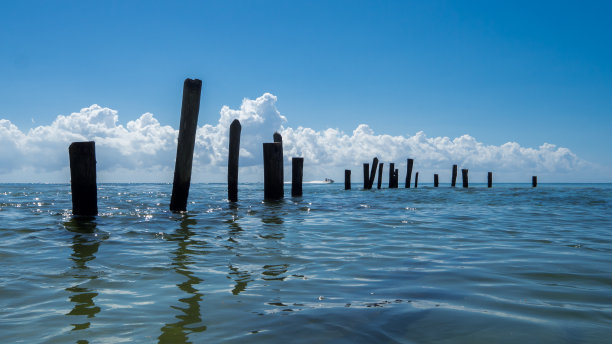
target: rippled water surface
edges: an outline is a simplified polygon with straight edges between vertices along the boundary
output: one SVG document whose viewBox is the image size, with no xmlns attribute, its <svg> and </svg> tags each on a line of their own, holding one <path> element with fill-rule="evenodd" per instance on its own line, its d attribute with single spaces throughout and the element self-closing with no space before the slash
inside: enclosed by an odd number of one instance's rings
<svg viewBox="0 0 612 344">
<path fill-rule="evenodd" d="M 171 184 L 99 184 L 99 216 L 90 220 L 71 217 L 70 185 L 0 184 L 0 331 L 2 342 L 46 343 L 91 342 L 310 342 L 563 343 L 606 343 L 612 335 L 612 184 L 541 184 L 536 188 L 518 184 L 495 185 L 491 190 L 479 185 L 465 189 L 438 188 L 359 190 L 357 185 L 349 192 L 339 184 L 304 184 L 304 197 L 264 203 L 262 184 L 241 185 L 238 204 L 228 204 L 223 184 L 192 184 L 187 214 L 174 214 L 168 211 Z"/>
</svg>

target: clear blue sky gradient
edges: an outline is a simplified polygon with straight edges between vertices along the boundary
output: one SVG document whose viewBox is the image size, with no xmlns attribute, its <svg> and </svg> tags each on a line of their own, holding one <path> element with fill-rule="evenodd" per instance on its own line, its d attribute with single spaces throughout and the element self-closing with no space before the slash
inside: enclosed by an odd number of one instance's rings
<svg viewBox="0 0 612 344">
<path fill-rule="evenodd" d="M 278 96 L 277 106 L 292 127 L 337 128 L 349 133 L 360 123 L 369 124 L 378 134 L 411 135 L 422 129 L 429 136 L 456 136 L 468 134 L 487 144 L 499 145 L 512 140 L 534 148 L 546 142 L 569 148 L 583 159 L 612 167 L 611 139 L 612 123 L 612 1 L 588 1 L 270 1 L 164 2 L 154 1 L 3 1 L 0 6 L 0 118 L 8 119 L 24 130 L 36 125 L 49 124 L 59 114 L 66 115 L 95 103 L 118 110 L 122 124 L 152 111 L 161 123 L 178 127 L 183 78 L 202 78 L 204 86 L 199 125 L 216 123 L 221 105 L 237 108 L 244 97 L 255 98 L 268 91 Z"/>
</svg>

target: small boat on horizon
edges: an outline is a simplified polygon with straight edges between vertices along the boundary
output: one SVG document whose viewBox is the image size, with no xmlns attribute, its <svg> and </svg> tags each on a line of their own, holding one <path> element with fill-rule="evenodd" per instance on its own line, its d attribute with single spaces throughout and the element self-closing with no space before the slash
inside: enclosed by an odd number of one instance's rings
<svg viewBox="0 0 612 344">
<path fill-rule="evenodd" d="M 325 183 L 334 183 L 334 180 L 329 178 L 325 178 Z"/>
</svg>

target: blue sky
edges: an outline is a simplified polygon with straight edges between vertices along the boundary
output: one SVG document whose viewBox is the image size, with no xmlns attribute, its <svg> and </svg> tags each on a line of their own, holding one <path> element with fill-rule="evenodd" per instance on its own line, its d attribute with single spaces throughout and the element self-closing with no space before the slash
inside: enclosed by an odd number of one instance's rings
<svg viewBox="0 0 612 344">
<path fill-rule="evenodd" d="M 538 147 L 546 142 L 568 149 L 582 159 L 612 170 L 612 155 L 608 150 L 612 129 L 612 20 L 612 2 L 518 1 L 383 1 L 238 1 L 198 2 L 108 1 L 17 1 L 0 3 L 0 118 L 9 120 L 23 131 L 53 122 L 58 115 L 68 115 L 95 104 L 116 110 L 123 125 L 150 111 L 161 124 L 178 127 L 182 82 L 187 76 L 204 80 L 199 124 L 217 124 L 221 107 L 240 108 L 244 98 L 254 99 L 268 92 L 278 98 L 274 106 L 288 119 L 286 127 L 303 126 L 318 131 L 333 127 L 350 134 L 359 124 L 366 124 L 377 134 L 410 136 L 422 130 L 430 137 L 458 137 L 467 133 L 487 146 L 515 142 L 524 147 Z"/>
</svg>

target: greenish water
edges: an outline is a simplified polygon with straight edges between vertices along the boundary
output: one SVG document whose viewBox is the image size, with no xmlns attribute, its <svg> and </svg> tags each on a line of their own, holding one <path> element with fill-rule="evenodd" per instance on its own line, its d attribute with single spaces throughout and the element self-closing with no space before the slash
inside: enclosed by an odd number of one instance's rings
<svg viewBox="0 0 612 344">
<path fill-rule="evenodd" d="M 612 335 L 612 184 L 541 184 L 535 189 L 526 184 L 500 184 L 491 189 L 478 185 L 465 189 L 438 188 L 358 190 L 345 191 L 337 184 L 304 184 L 304 197 L 264 204 L 262 184 L 241 185 L 238 204 L 227 204 L 224 184 L 192 184 L 187 214 L 174 214 L 168 211 L 171 184 L 99 184 L 99 216 L 92 219 L 72 219 L 69 185 L 0 184 L 0 335 L 4 343 L 134 342 L 193 343 L 216 342 L 477 343 L 606 343 Z"/>
</svg>

